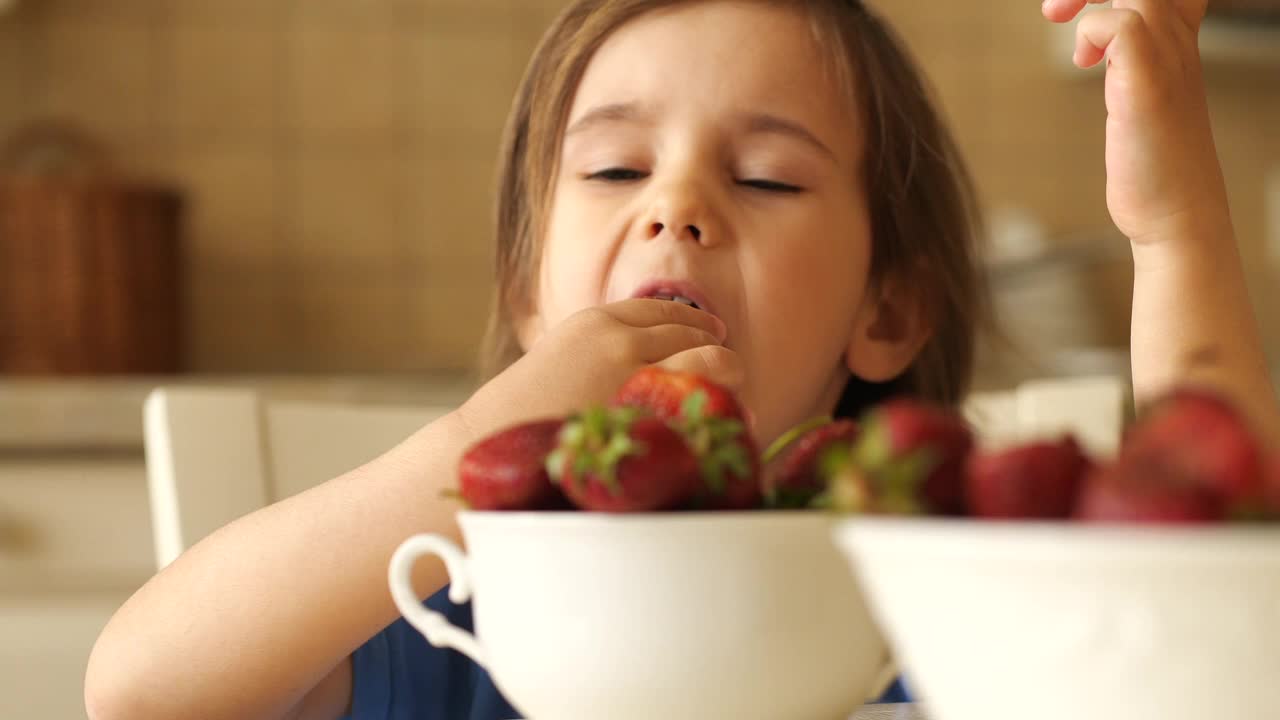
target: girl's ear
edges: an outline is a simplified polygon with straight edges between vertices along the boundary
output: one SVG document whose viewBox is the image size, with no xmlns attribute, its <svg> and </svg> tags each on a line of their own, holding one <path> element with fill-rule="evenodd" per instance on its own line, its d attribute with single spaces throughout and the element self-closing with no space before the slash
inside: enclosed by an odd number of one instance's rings
<svg viewBox="0 0 1280 720">
<path fill-rule="evenodd" d="M 846 352 L 846 365 L 854 376 L 870 382 L 886 382 L 899 376 L 910 366 L 932 334 L 925 298 L 918 285 L 894 279 L 886 279 L 880 283 L 869 286 L 863 304 L 855 318 L 855 323 Z"/>
</svg>

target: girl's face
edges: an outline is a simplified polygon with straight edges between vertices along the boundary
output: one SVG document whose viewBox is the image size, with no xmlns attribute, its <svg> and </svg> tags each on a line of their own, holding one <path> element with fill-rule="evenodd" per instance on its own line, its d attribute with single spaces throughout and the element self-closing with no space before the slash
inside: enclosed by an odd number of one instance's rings
<svg viewBox="0 0 1280 720">
<path fill-rule="evenodd" d="M 533 316 L 525 325 L 527 342 L 582 308 L 642 295 L 659 287 L 681 290 L 721 318 L 729 329 L 726 345 L 740 355 L 747 373 L 741 397 L 756 415 L 760 437 L 766 441 L 800 420 L 833 410 L 879 303 L 866 301 L 870 246 L 868 215 L 859 171 L 862 143 L 856 117 L 824 63 L 805 16 L 763 3 L 716 1 L 689 4 L 639 17 L 613 33 L 590 62 L 570 112 L 541 263 Z"/>
</svg>

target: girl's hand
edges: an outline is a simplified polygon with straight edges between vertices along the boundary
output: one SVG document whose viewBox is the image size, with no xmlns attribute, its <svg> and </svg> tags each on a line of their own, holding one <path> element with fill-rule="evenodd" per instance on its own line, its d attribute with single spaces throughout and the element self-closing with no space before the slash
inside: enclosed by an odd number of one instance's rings
<svg viewBox="0 0 1280 720">
<path fill-rule="evenodd" d="M 543 336 L 526 355 L 480 389 L 459 409 L 458 415 L 472 437 L 476 439 L 507 426 L 531 419 L 566 415 L 593 403 L 605 403 L 634 372 L 653 363 L 670 369 L 700 373 L 734 390 L 740 386 L 745 375 L 738 355 L 722 345 L 727 328 L 717 316 L 675 302 L 652 299 L 631 299 L 580 311 Z"/>
<path fill-rule="evenodd" d="M 1105 99 L 1108 114 L 1106 134 L 1107 203 L 1114 223 L 1133 243 L 1135 252 L 1160 243 L 1207 242 L 1230 226 L 1225 187 L 1212 136 L 1198 48 L 1198 31 L 1206 10 L 1207 0 L 1114 0 L 1112 7 L 1086 13 L 1078 24 L 1074 62 L 1081 67 L 1091 67 L 1106 58 Z M 1100 3 L 1105 0 L 1045 0 L 1041 12 L 1053 22 L 1069 22 L 1089 3 Z"/>
</svg>

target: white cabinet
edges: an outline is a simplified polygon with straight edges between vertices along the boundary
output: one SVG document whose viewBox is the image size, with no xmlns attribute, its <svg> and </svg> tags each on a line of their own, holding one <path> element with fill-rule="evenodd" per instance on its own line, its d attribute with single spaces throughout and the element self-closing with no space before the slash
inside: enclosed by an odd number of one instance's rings
<svg viewBox="0 0 1280 720">
<path fill-rule="evenodd" d="M 128 596 L 127 592 L 0 593 L 0 637 L 5 639 L 0 645 L 0 717 L 39 720 L 86 718 L 83 701 L 83 677 L 89 652 L 99 632 L 115 610 Z"/>
<path fill-rule="evenodd" d="M 342 400 L 430 405 L 456 405 L 467 397 L 467 381 L 454 377 L 391 378 L 242 377 L 197 377 L 115 380 L 21 380 L 0 378 L 0 640 L 0 719 L 69 720 L 86 717 L 83 705 L 83 678 L 90 649 L 109 617 L 154 571 L 151 522 L 142 445 L 141 407 L 147 392 L 158 384 L 231 385 L 257 387 L 265 397 L 310 400 Z"/>
<path fill-rule="evenodd" d="M 94 639 L 116 607 L 150 576 L 152 569 L 151 534 L 145 475 L 141 454 L 42 451 L 0 453 L 0 639 L 0 718 L 83 718 L 82 684 L 87 658 Z"/>
</svg>

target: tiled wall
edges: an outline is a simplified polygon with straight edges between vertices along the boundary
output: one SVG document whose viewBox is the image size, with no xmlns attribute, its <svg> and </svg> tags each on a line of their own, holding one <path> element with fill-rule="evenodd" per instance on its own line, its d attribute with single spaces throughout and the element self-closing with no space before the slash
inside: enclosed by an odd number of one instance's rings
<svg viewBox="0 0 1280 720">
<path fill-rule="evenodd" d="M 1040 16 L 1039 3 L 1013 0 L 978 3 L 954 3 L 929 0 L 878 0 L 875 4 L 894 21 L 927 68 L 963 146 L 987 207 L 1023 207 L 1045 222 L 1050 233 L 1075 241 L 1115 238 L 1122 249 L 1116 258 L 1071 272 L 1050 272 L 1033 278 L 1038 287 L 1023 284 L 996 297 L 1006 330 L 1024 345 L 1022 352 L 1034 353 L 1045 345 L 1083 343 L 1127 347 L 1133 274 L 1126 243 L 1111 224 L 1105 203 L 1105 112 L 1102 74 L 1076 70 L 1054 44 L 1063 37 Z M 1280 363 L 1280 325 L 1268 310 L 1280 301 L 1280 294 L 1274 288 L 1280 268 L 1267 267 L 1265 181 L 1269 170 L 1280 166 L 1280 66 L 1233 64 L 1210 60 L 1206 62 L 1206 81 L 1217 147 L 1225 172 L 1242 256 L 1273 363 Z M 1068 306 L 1093 318 L 1067 317 L 1057 304 L 1066 292 L 1075 296 Z"/>
<path fill-rule="evenodd" d="M 76 121 L 102 138 L 123 169 L 169 179 L 190 193 L 189 351 L 194 370 L 410 370 L 467 366 L 480 336 L 489 296 L 488 202 L 500 125 L 523 65 L 559 0 L 19 0 L 18 10 L 0 18 L 0 138 L 33 117 L 57 116 Z M 1106 228 L 1102 167 L 1103 106 L 1097 78 L 1060 76 L 1050 65 L 1037 5 L 1020 0 L 965 3 L 930 0 L 880 0 L 930 69 L 990 204 L 1027 206 L 1058 232 Z M 1280 91 L 1273 68 L 1213 76 L 1213 107 L 1246 259 L 1261 259 L 1264 169 L 1280 163 Z M 1123 336 L 1124 307 L 1113 307 L 1112 337 Z M 1113 306 L 1126 301 L 1122 276 L 1110 290 Z"/>
<path fill-rule="evenodd" d="M 124 169 L 170 179 L 187 191 L 192 205 L 189 225 L 190 359 L 195 370 L 408 370 L 469 365 L 482 329 L 489 295 L 488 194 L 501 125 L 524 63 L 551 12 L 536 4 L 499 0 L 22 0 L 14 14 L 0 18 L 0 134 L 33 117 L 55 116 L 75 121 L 102 137 Z"/>
</svg>

